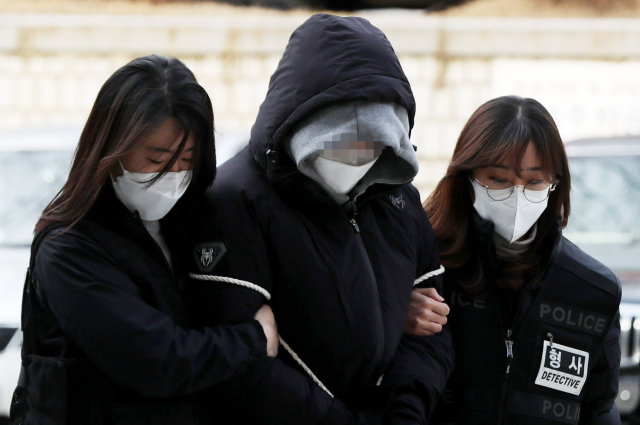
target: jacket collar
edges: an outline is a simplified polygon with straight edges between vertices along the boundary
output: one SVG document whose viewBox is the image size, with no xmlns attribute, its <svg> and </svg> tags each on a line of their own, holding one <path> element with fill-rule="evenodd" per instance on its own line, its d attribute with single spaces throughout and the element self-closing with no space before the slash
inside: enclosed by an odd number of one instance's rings
<svg viewBox="0 0 640 425">
<path fill-rule="evenodd" d="M 161 249 L 146 229 L 143 224 L 137 211 L 131 212 L 125 206 L 116 196 L 113 187 L 107 181 L 96 201 L 80 224 L 87 223 L 91 223 L 99 226 L 113 233 L 131 240 L 143 247 L 146 252 L 166 268 L 169 273 L 172 274 L 172 270 Z"/>
<path fill-rule="evenodd" d="M 284 184 L 278 185 L 275 188 L 279 195 L 288 203 L 290 207 L 302 211 L 316 211 L 318 208 L 338 211 L 341 210 L 351 215 L 358 211 L 363 204 L 378 196 L 393 192 L 403 185 L 401 184 L 374 184 L 370 186 L 363 192 L 351 198 L 344 204 L 340 205 L 316 182 L 301 173 L 297 173 L 291 180 Z"/>
<path fill-rule="evenodd" d="M 473 214 L 471 218 L 475 248 L 475 252 L 480 256 L 494 279 L 500 276 L 500 261 L 497 256 L 494 239 L 494 224 L 490 221 L 482 219 L 474 209 Z M 540 273 L 533 280 L 535 283 L 541 281 L 561 246 L 562 232 L 562 219 L 559 215 L 554 223 L 545 233 L 540 235 L 544 239 L 537 251 L 539 258 L 539 267 Z"/>
<path fill-rule="evenodd" d="M 209 226 L 216 221 L 216 214 L 211 204 L 204 195 L 190 188 L 181 198 L 167 215 L 160 220 L 162 234 L 171 250 L 172 266 L 170 267 L 163 252 L 144 226 L 137 212 L 131 212 L 119 201 L 111 184 L 106 183 L 103 188 L 95 203 L 81 222 L 89 222 L 100 226 L 114 233 L 132 240 L 144 248 L 147 253 L 166 268 L 170 275 L 182 269 L 186 260 L 185 252 L 190 251 L 198 232 Z"/>
</svg>

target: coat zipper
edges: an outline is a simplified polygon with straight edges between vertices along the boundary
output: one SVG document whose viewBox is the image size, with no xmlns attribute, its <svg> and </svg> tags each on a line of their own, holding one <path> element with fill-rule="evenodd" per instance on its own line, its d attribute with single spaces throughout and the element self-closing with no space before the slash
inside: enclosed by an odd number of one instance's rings
<svg viewBox="0 0 640 425">
<path fill-rule="evenodd" d="M 508 385 L 510 376 L 510 370 L 511 364 L 513 360 L 513 349 L 512 330 L 508 329 L 506 335 L 505 341 L 506 351 L 506 359 L 507 357 L 505 373 L 501 384 L 500 397 L 500 407 L 498 413 L 498 425 L 502 425 L 504 422 L 504 408 L 506 400 L 507 392 Z"/>
<path fill-rule="evenodd" d="M 355 217 L 358 212 L 354 212 L 350 222 L 354 229 L 356 234 L 356 238 L 363 254 L 373 289 L 376 305 L 376 321 L 378 326 L 379 336 L 378 343 L 373 363 L 365 375 L 365 378 L 369 378 L 371 374 L 379 364 L 382 358 L 384 347 L 384 330 L 383 326 L 379 288 L 367 253 L 360 234 L 360 230 Z"/>
<path fill-rule="evenodd" d="M 501 387 L 500 398 L 500 409 L 498 413 L 498 424 L 503 425 L 504 421 L 504 409 L 506 401 L 507 391 L 509 381 L 511 364 L 513 360 L 513 342 L 511 338 L 512 334 L 512 330 L 507 330 L 507 336 L 505 340 L 507 358 L 507 362 L 505 374 L 503 380 Z M 553 334 L 547 332 L 547 337 L 550 342 L 550 347 L 553 347 Z"/>
<path fill-rule="evenodd" d="M 519 327 L 517 322 L 520 312 L 523 307 L 523 294 L 527 289 L 528 285 L 524 287 L 519 295 L 519 300 L 517 309 L 510 328 L 506 332 L 505 344 L 506 348 L 506 366 L 504 375 L 502 380 L 500 392 L 500 403 L 498 407 L 498 418 L 497 425 L 503 425 L 504 421 L 504 412 L 506 405 L 506 400 L 510 375 L 510 368 L 514 358 L 513 351 L 513 346 L 515 337 L 515 333 Z"/>
</svg>

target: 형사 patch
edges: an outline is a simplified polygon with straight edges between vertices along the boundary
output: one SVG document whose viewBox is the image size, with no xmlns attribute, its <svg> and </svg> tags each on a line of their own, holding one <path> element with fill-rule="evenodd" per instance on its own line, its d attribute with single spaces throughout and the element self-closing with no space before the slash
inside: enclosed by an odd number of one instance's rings
<svg viewBox="0 0 640 425">
<path fill-rule="evenodd" d="M 579 396 L 587 377 L 588 364 L 589 360 L 589 353 L 570 347 L 555 343 L 551 344 L 550 341 L 544 341 L 541 363 L 539 371 L 534 384 Z"/>
</svg>

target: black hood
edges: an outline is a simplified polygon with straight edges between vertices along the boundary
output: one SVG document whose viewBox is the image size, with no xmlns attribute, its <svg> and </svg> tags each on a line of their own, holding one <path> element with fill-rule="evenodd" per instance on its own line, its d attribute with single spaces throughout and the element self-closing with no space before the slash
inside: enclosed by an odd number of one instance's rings
<svg viewBox="0 0 640 425">
<path fill-rule="evenodd" d="M 357 100 L 394 102 L 404 107 L 408 113 L 410 129 L 414 124 L 415 102 L 410 86 L 392 46 L 382 32 L 365 19 L 356 17 L 342 17 L 326 14 L 317 14 L 310 18 L 294 31 L 276 70 L 271 78 L 267 95 L 259 110 L 258 116 L 251 132 L 250 150 L 254 158 L 266 172 L 269 180 L 274 182 L 274 176 L 285 169 L 294 172 L 298 169 L 286 153 L 284 143 L 287 137 L 301 120 L 319 110 L 338 103 Z"/>
</svg>

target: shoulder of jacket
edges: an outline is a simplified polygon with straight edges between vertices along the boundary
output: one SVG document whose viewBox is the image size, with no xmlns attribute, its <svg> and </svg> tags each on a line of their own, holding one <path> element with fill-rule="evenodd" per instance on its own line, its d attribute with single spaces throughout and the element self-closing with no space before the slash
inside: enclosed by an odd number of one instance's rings
<svg viewBox="0 0 640 425">
<path fill-rule="evenodd" d="M 250 156 L 246 154 L 246 150 L 242 152 L 234 157 L 218 168 L 214 182 L 206 194 L 217 206 L 251 202 L 267 197 L 274 192 L 265 174 L 261 172 Z"/>
<path fill-rule="evenodd" d="M 613 296 L 619 301 L 621 296 L 621 287 L 619 279 L 609 268 L 590 256 L 566 238 L 562 237 L 557 257 L 555 261 L 557 265 L 579 277 L 590 284 L 597 287 Z"/>
<path fill-rule="evenodd" d="M 420 193 L 416 187 L 412 183 L 408 183 L 403 185 L 399 189 L 400 193 L 404 195 L 404 198 L 408 201 L 406 202 L 412 206 L 412 210 L 416 215 L 416 217 L 419 221 L 421 226 L 425 226 L 424 221 L 429 222 L 427 215 L 423 205 Z M 430 223 L 428 224 L 429 228 L 431 227 Z"/>
<path fill-rule="evenodd" d="M 411 183 L 407 183 L 401 186 L 402 191 L 407 193 L 414 201 L 421 205 L 420 193 L 419 192 L 417 188 Z"/>
<path fill-rule="evenodd" d="M 398 186 L 392 190 L 386 191 L 381 194 L 376 196 L 382 203 L 386 200 L 396 201 L 401 201 L 405 203 L 413 206 L 417 206 L 421 207 L 420 195 L 417 189 L 410 183 L 406 183 Z"/>
<path fill-rule="evenodd" d="M 37 253 L 53 251 L 68 251 L 76 249 L 84 249 L 89 245 L 93 245 L 101 248 L 99 244 L 85 232 L 78 228 L 78 226 L 74 226 L 73 228 L 65 230 L 64 228 L 60 228 L 49 231 L 44 236 L 38 248 Z"/>
<path fill-rule="evenodd" d="M 79 263 L 84 267 L 90 267 L 94 272 L 99 265 L 94 263 L 94 259 L 98 258 L 107 263 L 115 264 L 115 261 L 100 244 L 84 232 L 75 227 L 67 230 L 61 229 L 54 229 L 45 235 L 37 249 L 32 255 L 34 255 L 30 262 L 34 276 L 38 276 L 37 281 L 39 290 L 46 287 L 51 289 L 50 285 L 56 285 L 57 280 L 41 279 L 45 276 L 49 276 L 53 270 L 63 270 L 76 267 Z"/>
</svg>

